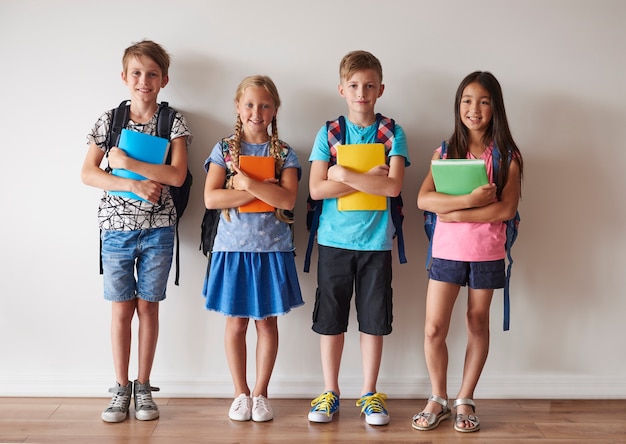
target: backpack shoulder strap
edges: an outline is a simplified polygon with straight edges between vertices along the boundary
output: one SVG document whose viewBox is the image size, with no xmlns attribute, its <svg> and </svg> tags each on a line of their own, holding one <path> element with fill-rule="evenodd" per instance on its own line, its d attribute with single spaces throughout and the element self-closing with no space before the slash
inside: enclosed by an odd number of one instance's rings
<svg viewBox="0 0 626 444">
<path fill-rule="evenodd" d="M 376 142 L 385 144 L 385 152 L 388 153 L 391 151 L 393 143 L 395 136 L 395 121 L 392 119 L 384 116 L 377 112 L 376 117 L 377 127 Z"/>
<path fill-rule="evenodd" d="M 125 128 L 128 123 L 130 114 L 130 104 L 128 100 L 123 100 L 118 107 L 111 110 L 112 114 L 111 121 L 107 135 L 106 142 L 106 149 L 107 153 L 113 146 L 117 146 L 121 134 L 121 130 Z"/>
<path fill-rule="evenodd" d="M 226 159 L 231 151 L 232 150 L 234 141 L 232 136 L 224 137 L 221 141 L 222 152 L 225 162 L 226 168 L 226 172 L 225 183 L 234 175 L 234 171 L 230 168 L 228 166 Z"/>
<path fill-rule="evenodd" d="M 161 102 L 158 108 L 157 115 L 157 133 L 158 137 L 164 138 L 169 140 L 171 136 L 171 131 L 173 127 L 173 123 L 177 113 L 177 111 L 169 106 L 168 102 Z"/>
<path fill-rule="evenodd" d="M 397 242 L 399 258 L 400 263 L 403 264 L 407 262 L 405 251 L 403 231 L 403 204 L 401 195 L 390 198 L 390 212 L 395 231 L 397 238 Z M 395 122 L 393 119 L 386 117 L 379 113 L 376 114 L 377 129 L 375 141 L 379 143 L 383 143 L 385 147 L 385 155 L 388 164 L 389 160 L 388 155 L 392 148 L 395 137 Z"/>
<path fill-rule="evenodd" d="M 156 132 L 157 136 L 165 139 L 170 140 L 173 126 L 177 111 L 169 106 L 168 102 L 160 102 L 157 113 Z M 171 163 L 171 151 L 169 151 L 167 157 L 166 162 L 167 164 Z"/>
<path fill-rule="evenodd" d="M 432 259 L 432 245 L 433 237 L 436 225 L 437 217 L 436 213 L 428 211 L 424 211 L 424 228 L 429 242 L 428 246 L 426 264 L 427 271 L 430 267 Z M 441 149 L 440 158 L 444 158 L 446 156 L 448 148 L 448 142 L 444 140 L 441 145 Z"/>
<path fill-rule="evenodd" d="M 518 227 L 521 219 L 518 211 L 515 216 L 511 219 L 504 222 L 506 229 L 506 233 L 505 250 L 508 262 L 505 275 L 504 298 L 504 311 L 503 330 L 507 332 L 510 328 L 510 280 L 513 261 L 511 252 L 512 246 L 516 239 L 518 231 Z M 495 145 L 492 151 L 492 165 L 494 178 L 497 177 L 499 169 L 502 164 L 501 154 Z M 508 159 L 510 164 L 512 158 L 512 154 L 510 150 L 508 152 Z"/>
<path fill-rule="evenodd" d="M 309 237 L 304 262 L 304 272 L 309 272 L 310 268 L 310 260 L 316 236 L 323 205 L 323 201 L 319 200 L 313 200 L 309 195 L 307 199 L 307 226 L 309 230 Z M 336 165 L 337 145 L 345 143 L 345 119 L 342 114 L 337 119 L 326 122 L 327 135 L 327 139 L 330 153 L 329 166 Z"/>
<path fill-rule="evenodd" d="M 329 162 L 331 166 L 336 163 L 337 149 L 336 150 L 337 145 L 344 144 L 345 142 L 345 119 L 343 114 L 336 119 L 331 121 L 326 122 L 328 144 L 330 152 L 330 160 Z"/>
<path fill-rule="evenodd" d="M 111 120 L 105 141 L 105 156 L 108 156 L 109 151 L 113 146 L 117 146 L 119 142 L 119 138 L 121 134 L 121 130 L 125 128 L 128 122 L 130 113 L 130 105 L 127 100 L 123 100 L 118 107 L 111 110 Z M 100 251 L 99 260 L 100 274 L 103 275 L 102 252 L 102 242 L 100 239 Z M 111 173 L 111 168 L 107 165 L 104 170 Z"/>
</svg>

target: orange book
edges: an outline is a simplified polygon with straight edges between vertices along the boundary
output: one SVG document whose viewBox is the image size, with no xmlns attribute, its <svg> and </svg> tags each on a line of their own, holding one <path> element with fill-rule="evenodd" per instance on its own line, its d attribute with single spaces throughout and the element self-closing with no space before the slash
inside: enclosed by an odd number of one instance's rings
<svg viewBox="0 0 626 444">
<path fill-rule="evenodd" d="M 275 160 L 273 157 L 261 156 L 243 156 L 239 156 L 239 168 L 253 179 L 261 181 L 275 177 Z M 239 212 L 244 213 L 269 212 L 273 212 L 275 208 L 261 200 L 257 199 L 239 207 Z"/>
</svg>

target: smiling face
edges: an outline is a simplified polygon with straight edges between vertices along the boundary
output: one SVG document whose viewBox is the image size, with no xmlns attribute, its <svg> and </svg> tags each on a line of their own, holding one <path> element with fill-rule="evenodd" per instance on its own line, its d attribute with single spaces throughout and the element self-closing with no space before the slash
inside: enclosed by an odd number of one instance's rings
<svg viewBox="0 0 626 444">
<path fill-rule="evenodd" d="M 380 77 L 374 69 L 366 69 L 364 70 L 359 70 L 353 73 L 350 78 L 342 80 L 338 88 L 340 95 L 346 99 L 348 106 L 348 116 L 351 121 L 358 123 L 364 117 L 370 117 L 374 115 L 374 109 L 376 101 L 382 94 L 384 90 L 384 85 L 382 85 Z"/>
<path fill-rule="evenodd" d="M 122 72 L 122 79 L 129 89 L 131 97 L 131 101 L 150 103 L 156 103 L 159 91 L 168 83 L 168 77 L 163 75 L 161 69 L 157 63 L 149 57 L 145 56 L 136 56 L 130 58 L 124 72 Z"/>
<path fill-rule="evenodd" d="M 243 125 L 243 135 L 245 140 L 252 143 L 263 143 L 269 140 L 268 128 L 277 112 L 277 107 L 271 94 L 263 86 L 249 86 L 243 92 L 236 102 L 236 110 L 240 118 Z"/>
<path fill-rule="evenodd" d="M 489 126 L 493 115 L 492 106 L 492 100 L 488 91 L 477 82 L 472 82 L 463 89 L 459 107 L 461 121 L 467 127 L 469 131 L 484 134 Z"/>
</svg>

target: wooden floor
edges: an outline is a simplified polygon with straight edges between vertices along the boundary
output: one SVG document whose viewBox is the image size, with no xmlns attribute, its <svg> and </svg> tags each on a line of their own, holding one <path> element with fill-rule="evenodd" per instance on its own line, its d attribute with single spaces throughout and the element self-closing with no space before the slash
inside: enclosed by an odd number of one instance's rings
<svg viewBox="0 0 626 444">
<path fill-rule="evenodd" d="M 482 429 L 478 433 L 462 434 L 454 431 L 452 420 L 445 421 L 435 430 L 425 433 L 411 429 L 411 418 L 424 404 L 424 400 L 386 400 L 392 419 L 388 426 L 373 427 L 366 424 L 354 405 L 355 400 L 342 400 L 341 412 L 328 424 L 310 424 L 306 416 L 310 400 L 298 399 L 271 399 L 276 418 L 268 423 L 240 422 L 230 421 L 226 415 L 231 399 L 174 399 L 156 398 L 162 414 L 158 420 L 144 422 L 136 420 L 133 415 L 123 423 L 109 424 L 101 421 L 100 414 L 109 401 L 103 398 L 0 398 L 0 443 L 127 444 L 214 443 L 334 443 L 406 443 L 431 444 L 465 443 L 510 444 L 532 443 L 553 444 L 605 444 L 626 443 L 626 400 L 554 400 L 477 400 L 477 411 L 482 423 Z"/>
</svg>

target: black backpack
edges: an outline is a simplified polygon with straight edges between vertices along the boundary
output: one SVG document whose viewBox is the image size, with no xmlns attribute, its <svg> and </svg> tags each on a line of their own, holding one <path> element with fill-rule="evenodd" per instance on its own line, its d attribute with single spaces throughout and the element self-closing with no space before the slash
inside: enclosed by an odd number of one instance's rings
<svg viewBox="0 0 626 444">
<path fill-rule="evenodd" d="M 179 271 L 180 265 L 179 242 L 179 222 L 188 204 L 193 178 L 188 168 L 183 186 L 178 187 L 170 186 L 170 191 L 177 214 L 177 219 L 175 228 L 176 232 L 176 244 L 175 259 L 176 263 L 175 278 L 175 285 L 179 285 Z M 129 101 L 123 100 L 118 107 L 113 109 L 110 128 L 105 142 L 107 155 L 111 147 L 117 146 L 121 132 L 128 124 L 130 112 L 130 105 Z M 168 102 L 160 102 L 157 113 L 157 136 L 169 140 L 174 121 L 176 114 L 176 110 L 170 107 Z M 171 150 L 166 158 L 166 164 L 171 163 Z M 102 261 L 100 257 L 100 274 L 103 274 L 102 265 Z M 107 165 L 107 171 L 111 170 Z"/>
<path fill-rule="evenodd" d="M 201 224 L 201 233 L 199 250 L 208 258 L 207 271 L 207 276 L 210 270 L 211 258 L 212 250 L 220 219 L 222 209 L 206 209 Z M 225 158 L 229 150 L 230 149 L 226 138 L 221 140 L 222 152 Z M 224 186 L 234 172 L 227 168 Z"/>
<path fill-rule="evenodd" d="M 316 235 L 323 204 L 323 200 L 313 200 L 309 194 L 307 201 L 307 228 L 309 232 L 309 238 L 304 263 L 304 272 L 309 272 L 311 255 Z M 403 202 L 401 194 L 390 198 L 390 208 L 392 220 L 395 230 L 395 237 L 397 237 L 397 243 L 399 260 L 402 264 L 407 262 L 405 252 L 403 232 L 402 227 L 404 219 L 403 210 Z M 340 116 L 339 118 L 326 123 L 328 138 L 328 144 L 331 152 L 330 167 L 336 163 L 336 145 L 344 143 L 345 137 L 345 120 L 344 116 Z M 376 115 L 377 130 L 375 139 L 377 143 L 383 143 L 385 146 L 385 152 L 386 158 L 391 149 L 395 135 L 395 121 L 378 113 Z"/>
</svg>

